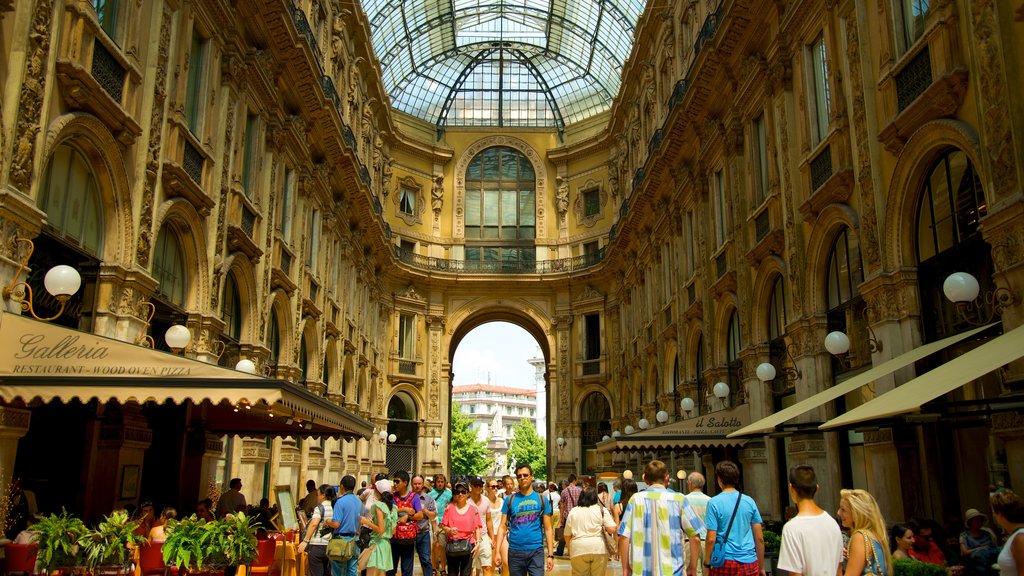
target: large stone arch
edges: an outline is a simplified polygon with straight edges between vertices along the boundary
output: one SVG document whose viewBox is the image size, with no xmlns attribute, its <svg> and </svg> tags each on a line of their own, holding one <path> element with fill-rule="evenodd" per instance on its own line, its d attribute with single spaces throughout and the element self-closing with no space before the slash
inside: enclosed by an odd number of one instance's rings
<svg viewBox="0 0 1024 576">
<path fill-rule="evenodd" d="M 609 405 L 609 410 L 612 420 L 622 416 L 621 405 L 619 406 L 620 410 L 616 411 L 616 404 L 612 400 L 609 391 L 606 387 L 599 384 L 590 384 L 581 388 L 576 394 L 572 416 L 574 421 L 582 421 L 582 414 L 583 400 L 591 394 L 596 393 L 602 396 Z"/>
<path fill-rule="evenodd" d="M 411 400 L 415 414 L 415 419 L 422 419 L 426 411 L 426 405 L 421 391 L 413 384 L 406 382 L 397 382 L 391 389 L 386 396 L 383 409 L 385 416 L 388 407 L 393 399 L 401 393 Z"/>
<path fill-rule="evenodd" d="M 207 251 L 205 222 L 190 202 L 181 198 L 175 198 L 162 203 L 157 212 L 155 239 L 165 227 L 177 236 L 183 253 L 186 270 L 196 274 L 189 274 L 188 283 L 186 309 L 195 312 L 203 311 L 210 298 L 211 285 Z M 150 247 L 151 252 L 155 247 L 155 240 Z M 149 259 L 152 267 L 152 252 Z"/>
<path fill-rule="evenodd" d="M 293 339 L 288 336 L 292 333 L 293 322 L 290 304 L 287 294 L 282 290 L 275 290 L 266 303 L 265 316 L 267 323 L 264 335 L 264 343 L 269 344 L 270 336 L 269 318 L 272 311 L 277 312 L 280 346 L 278 364 L 287 364 L 292 355 Z"/>
<path fill-rule="evenodd" d="M 548 179 L 547 174 L 547 168 L 543 158 L 533 147 L 523 140 L 508 136 L 489 136 L 476 141 L 465 150 L 456 163 L 454 177 L 455 181 L 453 207 L 454 222 L 453 231 L 453 238 L 464 238 L 465 212 L 465 173 L 471 160 L 478 154 L 488 148 L 499 146 L 505 146 L 517 150 L 530 160 L 536 175 L 536 191 L 535 195 L 536 209 L 536 239 L 546 238 L 546 213 L 544 201 L 550 196 L 546 192 Z"/>
<path fill-rule="evenodd" d="M 697 347 L 702 338 L 705 334 L 705 327 L 702 320 L 695 318 L 689 321 L 686 325 L 686 331 L 684 340 L 685 344 L 685 348 L 683 374 L 685 380 L 697 380 L 701 375 L 696 373 L 697 364 L 699 359 Z M 705 341 L 705 354 L 707 349 L 707 344 Z M 705 365 L 708 365 L 705 358 Z"/>
<path fill-rule="evenodd" d="M 668 393 L 674 390 L 675 384 L 673 381 L 673 374 L 678 362 L 679 349 L 676 337 L 667 338 L 663 347 L 663 360 L 661 364 L 662 374 L 662 389 L 658 393 Z M 681 381 L 681 371 L 679 375 Z"/>
<path fill-rule="evenodd" d="M 807 250 L 808 273 L 805 277 L 805 298 L 810 304 L 810 312 L 817 313 L 826 311 L 827 305 L 825 290 L 825 278 L 827 273 L 828 259 L 837 234 L 845 227 L 849 229 L 848 237 L 851 243 L 856 246 L 858 255 L 861 256 L 861 265 L 863 270 L 863 256 L 860 252 L 858 213 L 847 204 L 833 204 L 822 210 L 815 222 L 808 239 Z"/>
<path fill-rule="evenodd" d="M 338 345 L 338 339 L 334 336 L 330 336 L 325 339 L 323 354 L 328 368 L 328 374 L 321 374 L 322 380 L 329 395 L 341 395 L 341 388 L 342 374 L 340 373 L 341 363 L 339 359 Z"/>
<path fill-rule="evenodd" d="M 731 316 L 734 312 L 739 314 L 738 298 L 736 294 L 728 291 L 719 298 L 714 321 L 715 332 L 713 342 L 705 338 L 705 348 L 710 345 L 714 351 L 718 353 L 716 357 L 713 357 L 713 365 L 724 365 L 727 361 L 726 357 L 728 345 L 728 332 Z M 741 324 L 741 339 L 743 338 L 742 329 L 742 321 Z"/>
<path fill-rule="evenodd" d="M 948 149 L 957 148 L 963 151 L 971 161 L 986 193 L 986 200 L 991 201 L 989 176 L 982 157 L 977 133 L 973 127 L 959 120 L 945 119 L 929 122 L 916 131 L 907 142 L 897 159 L 887 196 L 885 220 L 881 225 L 885 229 L 884 258 L 892 271 L 907 266 L 916 267 L 914 244 L 916 213 L 921 186 L 936 160 Z"/>
<path fill-rule="evenodd" d="M 94 116 L 83 112 L 74 112 L 58 116 L 49 125 L 44 146 L 45 168 L 36 191 L 38 201 L 52 155 L 58 146 L 66 144 L 73 146 L 85 155 L 93 170 L 103 207 L 104 235 L 102 254 L 98 255 L 102 261 L 131 267 L 135 261 L 135 240 L 137 236 L 131 216 L 134 212 L 125 161 L 120 147 L 106 125 Z M 152 205 L 143 204 L 142 210 L 152 210 Z"/>
</svg>

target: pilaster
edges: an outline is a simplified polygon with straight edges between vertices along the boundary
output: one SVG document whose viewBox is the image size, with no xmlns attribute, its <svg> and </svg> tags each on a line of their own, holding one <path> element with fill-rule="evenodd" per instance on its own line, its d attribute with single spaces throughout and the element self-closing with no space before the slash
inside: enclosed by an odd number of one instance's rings
<svg viewBox="0 0 1024 576">
<path fill-rule="evenodd" d="M 246 438 L 241 440 L 240 464 L 237 476 L 241 478 L 243 487 L 242 492 L 247 495 L 247 504 L 256 505 L 263 496 L 264 485 L 266 484 L 269 493 L 273 491 L 273 482 L 267 482 L 266 465 L 270 460 L 271 450 L 267 446 L 265 440 Z"/>
<path fill-rule="evenodd" d="M 27 433 L 31 420 L 31 410 L 6 406 L 0 406 L 0 490 L 6 491 L 13 478 L 13 472 L 17 454 L 19 440 Z"/>
</svg>

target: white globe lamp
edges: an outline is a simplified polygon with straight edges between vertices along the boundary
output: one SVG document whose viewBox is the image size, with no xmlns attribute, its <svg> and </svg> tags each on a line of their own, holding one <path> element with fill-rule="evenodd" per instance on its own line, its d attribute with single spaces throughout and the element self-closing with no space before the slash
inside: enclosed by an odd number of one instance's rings
<svg viewBox="0 0 1024 576">
<path fill-rule="evenodd" d="M 766 362 L 758 365 L 756 369 L 756 374 L 759 380 L 763 382 L 767 382 L 775 379 L 777 372 L 776 368 L 770 363 Z"/>
<path fill-rule="evenodd" d="M 236 363 L 235 370 L 245 373 L 250 374 L 256 374 L 257 372 L 256 364 L 252 360 L 243 358 Z"/>
<path fill-rule="evenodd" d="M 187 327 L 179 324 L 171 326 L 165 333 L 165 341 L 170 349 L 175 351 L 179 351 L 187 347 L 191 340 L 191 334 Z"/>
<path fill-rule="evenodd" d="M 729 385 L 723 382 L 717 382 L 713 388 L 713 392 L 716 397 L 721 400 L 726 398 L 729 396 L 730 390 Z"/>
<path fill-rule="evenodd" d="M 46 274 L 44 278 L 44 283 L 45 289 L 59 301 L 64 302 L 79 290 L 81 283 L 81 277 L 79 273 L 75 268 L 65 265 L 58 265 L 50 269 Z"/>
<path fill-rule="evenodd" d="M 634 427 L 631 425 L 627 425 L 624 429 L 625 434 L 629 435 L 634 433 L 635 431 Z"/>
<path fill-rule="evenodd" d="M 976 278 L 971 274 L 964 272 L 956 272 L 949 275 L 943 283 L 943 291 L 945 295 L 951 302 L 958 303 L 965 303 L 974 301 L 977 298 L 980 291 L 980 286 Z"/>
<path fill-rule="evenodd" d="M 828 352 L 836 356 L 846 354 L 850 348 L 850 341 L 848 336 L 842 331 L 834 331 L 827 334 L 824 341 L 824 346 Z"/>
<path fill-rule="evenodd" d="M 638 425 L 641 430 L 645 430 L 649 428 L 651 426 L 650 425 L 649 421 L 645 418 L 641 418 L 638 423 Z"/>
<path fill-rule="evenodd" d="M 657 422 L 663 424 L 667 422 L 669 418 L 669 414 L 666 411 L 662 410 L 657 412 L 656 417 Z"/>
</svg>

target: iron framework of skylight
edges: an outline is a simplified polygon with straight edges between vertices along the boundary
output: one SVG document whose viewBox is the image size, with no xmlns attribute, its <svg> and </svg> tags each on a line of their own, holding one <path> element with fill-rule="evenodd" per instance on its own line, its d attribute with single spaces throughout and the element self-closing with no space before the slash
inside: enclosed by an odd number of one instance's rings
<svg viewBox="0 0 1024 576">
<path fill-rule="evenodd" d="M 549 127 L 558 129 L 606 110 L 618 92 L 623 64 L 630 53 L 635 26 L 647 0 L 362 0 L 362 5 L 370 22 L 374 47 L 381 64 L 384 83 L 394 108 L 436 124 L 440 136 L 446 126 Z"/>
</svg>

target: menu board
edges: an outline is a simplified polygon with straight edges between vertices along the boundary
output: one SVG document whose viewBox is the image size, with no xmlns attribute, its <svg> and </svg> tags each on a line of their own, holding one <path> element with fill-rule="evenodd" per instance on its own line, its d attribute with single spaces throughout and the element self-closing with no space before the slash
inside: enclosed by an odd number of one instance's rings
<svg viewBox="0 0 1024 576">
<path fill-rule="evenodd" d="M 275 492 L 281 521 L 285 530 L 289 530 L 298 529 L 298 522 L 295 511 L 295 504 L 289 486 L 284 485 L 275 487 Z"/>
</svg>

